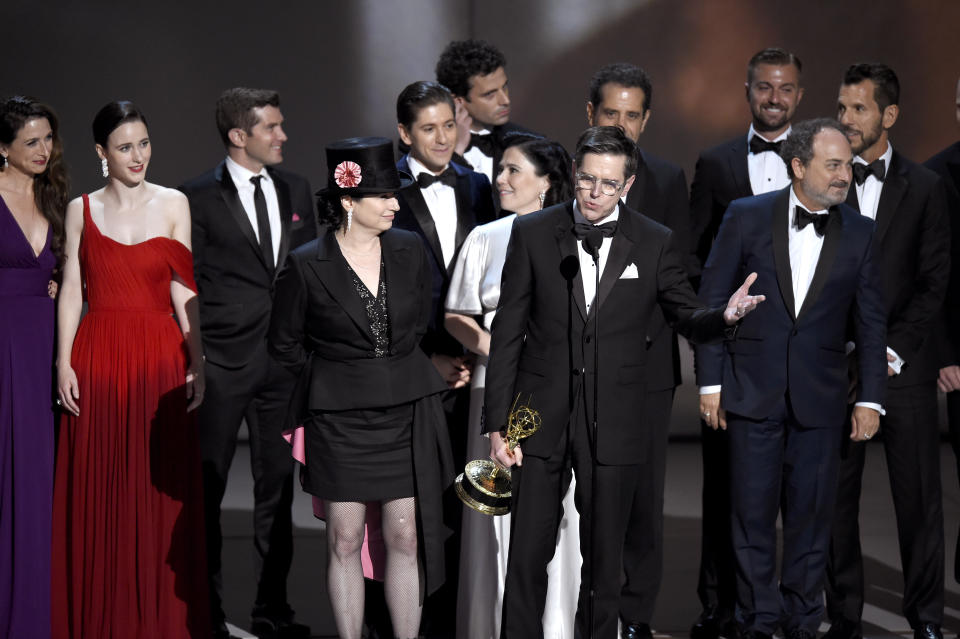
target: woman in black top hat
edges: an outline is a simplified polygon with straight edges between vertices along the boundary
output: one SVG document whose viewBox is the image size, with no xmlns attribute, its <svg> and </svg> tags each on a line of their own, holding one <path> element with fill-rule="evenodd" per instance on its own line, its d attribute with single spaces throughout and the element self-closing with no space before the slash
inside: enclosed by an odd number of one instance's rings
<svg viewBox="0 0 960 639">
<path fill-rule="evenodd" d="M 327 146 L 328 187 L 319 193 L 320 219 L 329 229 L 316 240 L 291 252 L 278 277 L 270 334 L 270 350 L 279 361 L 302 376 L 293 401 L 305 429 L 306 468 L 303 478 L 305 490 L 323 501 L 327 524 L 328 552 L 328 589 L 340 637 L 360 638 L 363 615 L 364 586 L 361 559 L 365 517 L 369 503 L 380 503 L 386 556 L 384 588 L 396 637 L 417 637 L 423 598 L 442 583 L 445 529 L 441 521 L 440 495 L 452 478 L 449 447 L 439 396 L 447 387 L 419 345 L 427 326 L 431 308 L 431 274 L 421 242 L 414 234 L 390 227 L 399 205 L 394 193 L 412 182 L 399 176 L 394 163 L 391 142 L 384 138 L 351 138 Z"/>
</svg>

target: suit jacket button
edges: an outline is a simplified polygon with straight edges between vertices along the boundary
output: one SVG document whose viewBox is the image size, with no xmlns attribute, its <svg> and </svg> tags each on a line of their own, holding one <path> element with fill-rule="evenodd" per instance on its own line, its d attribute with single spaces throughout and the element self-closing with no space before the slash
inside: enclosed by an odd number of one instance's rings
<svg viewBox="0 0 960 639">
<path fill-rule="evenodd" d="M 586 344 L 587 343 L 591 343 L 592 337 L 593 336 L 587 335 L 585 339 Z"/>
<path fill-rule="evenodd" d="M 791 333 L 792 336 L 794 336 L 798 335 L 798 330 L 795 328 L 794 328 Z"/>
</svg>

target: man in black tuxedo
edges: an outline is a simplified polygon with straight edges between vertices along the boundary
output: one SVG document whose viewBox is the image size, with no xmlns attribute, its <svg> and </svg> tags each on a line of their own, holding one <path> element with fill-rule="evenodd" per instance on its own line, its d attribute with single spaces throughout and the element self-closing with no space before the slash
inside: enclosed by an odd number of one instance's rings
<svg viewBox="0 0 960 639">
<path fill-rule="evenodd" d="M 513 132 L 531 133 L 528 129 L 510 122 L 510 102 L 505 57 L 496 47 L 482 40 L 451 41 L 441 54 L 436 65 L 436 80 L 451 91 L 455 99 L 458 136 L 455 150 L 458 156 L 454 161 L 468 165 L 476 171 L 487 176 L 489 183 L 494 183 L 508 135 Z"/>
<path fill-rule="evenodd" d="M 272 305 L 274 274 L 290 250 L 317 237 L 317 228 L 310 186 L 304 178 L 275 168 L 282 160 L 282 145 L 286 140 L 277 92 L 238 87 L 222 93 L 216 107 L 216 122 L 228 155 L 215 169 L 180 186 L 190 202 L 195 275 L 200 293 L 200 314 L 208 384 L 205 400 L 198 411 L 203 472 L 211 606 L 216 638 L 228 638 L 222 604 L 220 508 L 241 422 L 247 421 L 254 483 L 254 534 L 257 593 L 251 615 L 253 632 L 261 637 L 307 637 L 310 629 L 294 622 L 286 591 L 286 580 L 292 560 L 292 465 L 289 448 L 280 433 L 294 381 L 267 353 L 266 337 Z"/>
<path fill-rule="evenodd" d="M 734 201 L 727 210 L 703 272 L 700 295 L 708 304 L 724 299 L 746 272 L 756 272 L 767 300 L 757 313 L 743 321 L 733 341 L 697 347 L 701 415 L 711 429 L 722 428 L 729 432 L 733 545 L 737 564 L 737 618 L 747 639 L 769 639 L 779 626 L 787 639 L 814 639 L 823 611 L 823 584 L 840 460 L 840 436 L 863 442 L 877 433 L 885 386 L 885 316 L 873 248 L 873 224 L 843 203 L 850 188 L 852 152 L 840 123 L 823 118 L 797 124 L 780 150 L 791 176 L 790 188 Z M 859 353 L 859 383 L 849 431 L 845 428 L 848 390 L 845 345 L 851 325 Z M 782 564 L 778 587 L 776 522 L 779 514 L 783 522 Z"/>
<path fill-rule="evenodd" d="M 393 226 L 417 233 L 426 248 L 432 275 L 432 301 L 430 321 L 422 346 L 451 389 L 443 401 L 456 466 L 461 469 L 465 463 L 469 399 L 469 382 L 472 365 L 462 346 L 444 327 L 444 306 L 453 266 L 462 243 L 473 228 L 495 218 L 490 182 L 484 175 L 451 161 L 457 141 L 454 98 L 446 87 L 436 82 L 419 80 L 406 87 L 397 98 L 397 116 L 400 139 L 410 150 L 396 165 L 399 170 L 415 177 L 415 183 L 399 191 L 399 208 Z M 446 635 L 454 632 L 459 561 L 460 502 L 451 494 L 446 505 L 448 523 L 455 531 L 454 536 L 447 544 L 447 581 L 428 603 L 423 619 L 429 635 Z"/>
<path fill-rule="evenodd" d="M 880 270 L 887 318 L 888 385 L 885 416 L 880 422 L 896 515 L 904 577 L 903 611 L 917 638 L 940 639 L 944 601 L 944 542 L 936 391 L 940 360 L 934 335 L 950 276 L 950 234 L 943 181 L 933 172 L 906 159 L 889 145 L 889 132 L 899 116 L 899 82 L 893 70 L 882 64 L 856 64 L 846 70 L 839 92 L 837 117 L 845 127 L 854 153 L 854 183 L 846 202 L 876 222 L 874 243 Z M 858 517 L 865 449 L 863 443 L 847 441 L 844 450 L 828 568 L 827 601 L 831 639 L 860 638 L 864 588 Z"/>
<path fill-rule="evenodd" d="M 752 118 L 748 132 L 702 153 L 697 162 L 691 190 L 690 206 L 694 229 L 693 234 L 698 264 L 705 262 L 725 211 L 731 202 L 736 199 L 783 189 L 790 184 L 786 166 L 779 155 L 779 147 L 791 131 L 791 123 L 803 94 L 800 84 L 802 62 L 791 53 L 778 48 L 767 48 L 754 55 L 748 63 L 745 91 Z M 710 429 L 701 419 L 702 458 L 704 477 L 702 497 L 701 554 L 697 592 L 703 608 L 702 612 L 691 628 L 691 639 L 715 639 L 722 634 L 728 638 L 737 631 L 733 622 L 735 598 L 735 566 L 730 536 L 729 441 L 726 431 Z"/>
<path fill-rule="evenodd" d="M 637 417 L 650 435 L 648 464 L 643 467 L 650 473 L 637 485 L 624 548 L 624 571 L 626 578 L 621 595 L 620 611 L 625 639 L 648 639 L 652 636 L 650 626 L 662 575 L 663 497 L 667 441 L 674 391 L 681 381 L 678 341 L 662 312 L 658 308 L 646 334 L 649 367 L 643 415 Z M 695 259 L 690 248 L 690 220 L 686 179 L 682 169 L 643 150 L 638 145 L 636 174 L 633 184 L 621 199 L 626 205 L 670 229 L 684 257 L 688 276 L 694 274 Z M 600 68 L 591 79 L 586 110 L 588 124 L 592 126 L 618 126 L 636 144 L 645 129 L 651 114 L 652 86 L 648 74 L 638 66 L 626 63 L 613 63 Z"/>
<path fill-rule="evenodd" d="M 682 333 L 698 340 L 718 339 L 763 298 L 747 295 L 750 278 L 722 309 L 702 309 L 692 291 L 671 231 L 622 204 L 619 198 L 632 187 L 636 165 L 635 144 L 618 127 L 591 127 L 579 139 L 572 168 L 576 187 L 576 199 L 516 219 L 504 267 L 500 302 L 494 323 L 485 397 L 485 431 L 490 434 L 492 458 L 501 466 L 513 467 L 511 541 L 505 587 L 501 636 L 507 639 L 543 636 L 541 621 L 546 595 L 546 567 L 554 552 L 565 470 L 572 466 L 577 478 L 575 498 L 580 513 L 581 553 L 584 559 L 576 628 L 581 637 L 615 638 L 618 624 L 624 537 L 637 483 L 643 478 L 650 435 L 636 417 L 643 414 L 649 366 L 646 334 L 659 308 Z M 506 446 L 505 433 L 509 411 L 518 393 L 541 414 L 542 427 L 511 452 Z"/>
<path fill-rule="evenodd" d="M 951 276 L 949 288 L 945 301 L 940 332 L 940 345 L 941 365 L 938 381 L 938 388 L 946 394 L 948 424 L 951 442 L 960 476 L 960 393 L 954 392 L 960 390 L 960 337 L 957 333 L 960 328 L 960 141 L 952 144 L 928 160 L 924 165 L 941 176 L 948 191 L 948 207 L 951 226 Z M 958 536 L 954 570 L 954 579 L 960 582 L 960 536 Z M 956 96 L 956 119 L 960 125 L 960 81 L 958 81 Z"/>
</svg>

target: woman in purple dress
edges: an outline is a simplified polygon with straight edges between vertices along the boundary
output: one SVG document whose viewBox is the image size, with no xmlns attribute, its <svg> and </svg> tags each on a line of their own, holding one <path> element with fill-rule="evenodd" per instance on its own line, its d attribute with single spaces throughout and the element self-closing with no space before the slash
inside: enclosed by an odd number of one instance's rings
<svg viewBox="0 0 960 639">
<path fill-rule="evenodd" d="M 31 99 L 19 96 L 0 102 L 0 502 L 0 637 L 50 638 L 50 569 L 54 442 L 54 416 L 52 406 L 55 284 L 51 280 L 63 242 L 63 220 L 68 188 L 55 114 L 51 109 Z"/>
</svg>

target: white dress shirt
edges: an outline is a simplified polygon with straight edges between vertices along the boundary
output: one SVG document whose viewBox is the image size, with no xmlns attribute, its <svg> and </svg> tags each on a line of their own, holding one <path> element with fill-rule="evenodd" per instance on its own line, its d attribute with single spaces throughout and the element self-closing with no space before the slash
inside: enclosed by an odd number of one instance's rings
<svg viewBox="0 0 960 639">
<path fill-rule="evenodd" d="M 876 220 L 877 210 L 882 189 L 884 183 L 871 174 L 867 177 L 862 185 L 857 185 L 855 181 L 852 186 L 855 188 L 861 214 L 866 216 L 873 220 Z M 885 172 L 889 171 L 893 148 L 892 147 L 888 142 L 886 151 L 879 158 L 884 160 Z M 853 160 L 854 164 L 860 164 L 867 165 L 868 163 L 859 156 L 855 156 Z"/>
<path fill-rule="evenodd" d="M 592 257 L 583 246 L 582 241 L 577 241 L 581 276 L 583 282 L 585 305 L 588 314 L 596 295 L 596 266 Z M 618 220 L 619 214 L 619 205 L 606 217 L 596 222 L 588 222 L 580 211 L 575 199 L 573 204 L 574 222 L 593 224 L 597 225 Z M 603 271 L 613 238 L 604 236 L 599 252 L 599 271 L 602 278 Z"/>
<path fill-rule="evenodd" d="M 872 174 L 867 177 L 862 185 L 857 185 L 855 181 L 852 186 L 856 189 L 856 193 L 861 215 L 866 216 L 875 221 L 883 186 L 883 183 Z M 893 370 L 895 374 L 899 374 L 906 362 L 892 349 L 887 346 L 887 352 L 895 357 L 894 361 L 887 363 Z M 879 158 L 884 160 L 885 176 L 889 172 L 893 149 L 888 141 L 886 151 Z M 853 164 L 869 164 L 859 156 L 854 156 Z M 847 349 L 852 350 L 849 344 Z"/>
<path fill-rule="evenodd" d="M 271 236 L 274 261 L 276 263 L 279 251 L 281 236 L 281 224 L 278 199 L 275 184 L 264 167 L 258 174 L 253 172 L 237 163 L 228 156 L 225 163 L 229 174 L 237 189 L 240 201 L 259 243 L 260 236 L 254 199 L 255 188 L 251 180 L 256 175 L 262 176 L 260 182 L 266 203 Z"/>
<path fill-rule="evenodd" d="M 495 179 L 493 161 L 493 157 L 485 154 L 476 146 L 471 146 L 464 152 L 463 156 L 471 165 L 473 170 L 484 174 L 487 176 L 491 184 L 495 184 Z M 471 136 L 476 135 L 490 135 L 491 131 L 485 129 L 478 131 L 471 131 Z"/>
<path fill-rule="evenodd" d="M 445 268 L 449 268 L 456 249 L 457 213 L 456 193 L 454 188 L 441 182 L 435 182 L 428 187 L 420 189 L 435 225 L 444 261 Z M 423 172 L 429 175 L 438 175 L 408 154 L 408 163 L 414 178 Z"/>
<path fill-rule="evenodd" d="M 785 188 L 790 184 L 790 180 L 785 163 L 779 155 L 771 150 L 756 154 L 749 152 L 749 144 L 752 138 L 759 135 L 751 123 L 747 137 L 748 151 L 747 162 L 751 188 L 754 195 L 758 195 Z M 786 131 L 769 142 L 775 142 L 785 140 L 793 128 L 789 126 Z"/>
</svg>

